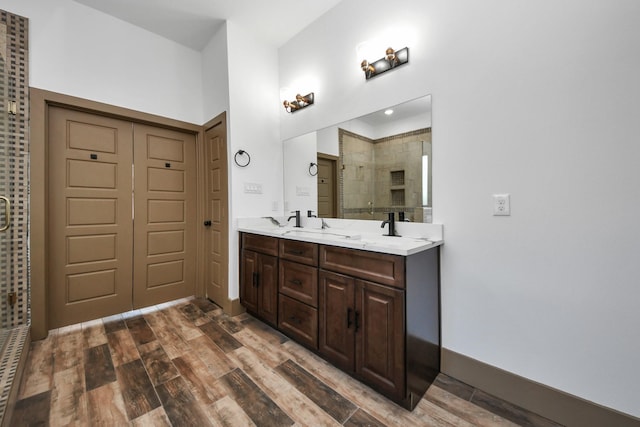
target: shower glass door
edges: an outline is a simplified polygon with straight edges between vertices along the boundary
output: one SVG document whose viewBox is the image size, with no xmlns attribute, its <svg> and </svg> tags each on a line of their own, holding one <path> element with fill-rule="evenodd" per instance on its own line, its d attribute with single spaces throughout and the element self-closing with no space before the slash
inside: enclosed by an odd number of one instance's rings
<svg viewBox="0 0 640 427">
<path fill-rule="evenodd" d="M 9 101 L 9 79 L 7 65 L 7 27 L 4 23 L 0 23 L 0 289 L 7 289 L 10 283 L 11 273 L 10 207 L 11 198 L 10 191 L 10 181 L 9 177 L 10 159 L 9 113 L 6 108 L 10 107 Z M 5 335 L 3 331 L 6 327 L 7 313 L 7 304 L 3 295 L 0 295 L 0 352 L 3 348 Z"/>
</svg>

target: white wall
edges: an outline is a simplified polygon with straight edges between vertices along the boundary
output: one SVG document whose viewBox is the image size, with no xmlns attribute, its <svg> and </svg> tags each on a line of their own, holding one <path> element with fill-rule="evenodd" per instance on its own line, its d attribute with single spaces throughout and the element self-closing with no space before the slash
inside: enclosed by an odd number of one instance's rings
<svg viewBox="0 0 640 427">
<path fill-rule="evenodd" d="M 283 107 L 279 104 L 277 49 L 252 36 L 250 32 L 231 21 L 227 21 L 227 29 L 229 76 L 229 92 L 230 104 L 229 111 L 228 148 L 230 159 L 240 149 L 247 151 L 251 157 L 251 164 L 244 168 L 238 167 L 231 160 L 229 169 L 230 173 L 231 218 L 282 215 L 283 209 L 282 203 L 283 197 L 282 146 L 278 124 L 278 111 Z M 238 236 L 232 223 L 230 237 L 229 293 L 231 298 L 238 298 L 238 257 L 232 255 L 238 253 Z M 256 183 L 262 185 L 262 194 L 244 194 L 244 183 Z"/>
<path fill-rule="evenodd" d="M 638 185 L 640 178 L 640 146 L 637 142 L 640 86 L 640 28 L 640 3 L 634 0 L 572 0 L 533 2 L 506 0 L 458 0 L 454 2 L 406 0 L 393 4 L 380 0 L 345 0 L 280 49 L 280 86 L 287 86 L 300 75 L 312 75 L 319 83 L 314 107 L 304 110 L 308 114 L 281 121 L 282 136 L 288 138 L 429 93 L 433 95 L 433 163 L 434 221 L 445 225 L 445 242 L 442 255 L 442 337 L 446 348 L 522 376 L 634 416 L 640 416 L 640 385 L 638 325 L 640 231 Z M 411 59 L 407 66 L 365 82 L 355 46 L 392 26 L 407 29 Z M 512 216 L 492 217 L 492 193 L 511 193 Z"/>
<path fill-rule="evenodd" d="M 227 26 L 225 22 L 222 26 L 207 44 L 202 52 L 202 69 L 203 81 L 202 79 L 203 117 L 205 122 L 214 118 L 223 112 L 229 111 L 229 87 L 228 83 L 229 77 L 228 51 L 227 36 Z"/>
<path fill-rule="evenodd" d="M 1 7 L 8 11 L 29 18 L 29 68 L 30 86 L 195 123 L 202 123 L 202 78 L 201 55 L 197 52 L 127 23 L 70 0 L 3 0 Z"/>
</svg>

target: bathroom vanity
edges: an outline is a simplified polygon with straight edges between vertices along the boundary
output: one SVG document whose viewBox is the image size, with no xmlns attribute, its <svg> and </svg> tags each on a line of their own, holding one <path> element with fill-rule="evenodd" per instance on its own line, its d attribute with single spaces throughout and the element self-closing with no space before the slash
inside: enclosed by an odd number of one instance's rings
<svg viewBox="0 0 640 427">
<path fill-rule="evenodd" d="M 336 366 L 407 409 L 413 409 L 440 371 L 440 331 L 439 248 L 442 243 L 441 225 L 403 225 L 405 231 L 412 227 L 424 235 L 424 228 L 431 228 L 431 237 L 388 237 L 364 224 L 373 221 L 355 221 L 336 220 L 332 228 L 318 230 L 248 224 L 240 225 L 240 300 L 247 311 L 323 357 Z M 338 221 L 349 228 L 339 229 L 334 226 Z"/>
</svg>

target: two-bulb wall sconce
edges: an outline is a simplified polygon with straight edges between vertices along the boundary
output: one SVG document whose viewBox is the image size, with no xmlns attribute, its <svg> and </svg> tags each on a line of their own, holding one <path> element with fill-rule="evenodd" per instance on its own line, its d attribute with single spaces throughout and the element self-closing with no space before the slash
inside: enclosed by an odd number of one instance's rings
<svg viewBox="0 0 640 427">
<path fill-rule="evenodd" d="M 314 103 L 314 93 L 312 92 L 304 96 L 297 94 L 296 99 L 292 101 L 284 100 L 283 105 L 287 112 L 292 113 L 300 110 Z"/>
<path fill-rule="evenodd" d="M 361 68 L 364 73 L 367 80 L 371 78 L 379 75 L 385 72 L 396 68 L 409 62 L 409 49 L 406 47 L 397 51 L 390 47 L 386 51 L 384 57 L 371 63 L 364 59 L 361 64 Z"/>
</svg>

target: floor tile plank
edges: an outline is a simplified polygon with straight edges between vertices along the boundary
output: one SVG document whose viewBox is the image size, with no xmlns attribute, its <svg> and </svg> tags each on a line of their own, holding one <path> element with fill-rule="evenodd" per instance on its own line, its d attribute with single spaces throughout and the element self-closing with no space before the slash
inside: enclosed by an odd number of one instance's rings
<svg viewBox="0 0 640 427">
<path fill-rule="evenodd" d="M 108 343 L 114 366 L 116 367 L 140 358 L 139 352 L 127 328 L 115 331 L 107 334 Z"/>
<path fill-rule="evenodd" d="M 432 385 L 427 391 L 425 395 L 425 399 L 418 403 L 419 409 L 426 406 L 427 401 L 432 403 L 476 426 L 497 427 L 503 426 L 506 427 L 512 427 L 514 424 L 501 417 L 473 404 L 472 403 L 434 385 Z"/>
<path fill-rule="evenodd" d="M 198 327 L 208 337 L 219 347 L 226 353 L 234 350 L 242 346 L 240 342 L 225 330 L 221 326 L 214 322 L 209 322 Z"/>
<path fill-rule="evenodd" d="M 480 390 L 476 390 L 471 398 L 471 402 L 521 426 L 528 427 L 557 427 L 560 425 L 545 418 L 517 406 L 504 401 Z"/>
<path fill-rule="evenodd" d="M 187 353 L 187 354 L 171 360 L 181 376 L 187 383 L 195 398 L 204 405 L 208 405 L 216 401 L 225 396 L 225 390 L 218 384 L 218 380 L 209 372 L 205 364 L 194 354 Z"/>
<path fill-rule="evenodd" d="M 160 406 L 160 402 L 143 364 L 141 360 L 136 360 L 119 366 L 116 370 L 118 380 L 123 397 L 126 411 L 128 418 L 132 420 L 145 414 Z"/>
<path fill-rule="evenodd" d="M 68 327 L 58 329 L 54 354 L 54 373 L 64 371 L 77 365 L 82 364 L 83 356 L 84 336 L 83 336 L 81 324 Z"/>
<path fill-rule="evenodd" d="M 21 400 L 17 401 L 13 413 L 12 419 L 10 425 L 17 426 L 49 426 L 49 418 L 51 391 L 46 391 L 41 393 L 33 395 Z"/>
<path fill-rule="evenodd" d="M 154 386 L 156 386 L 176 377 L 180 375 L 167 355 L 160 343 L 156 340 L 139 347 L 139 349 L 143 363 Z"/>
<path fill-rule="evenodd" d="M 226 385 L 230 395 L 258 427 L 270 427 L 289 426 L 294 424 L 293 420 L 276 405 L 246 374 L 239 369 L 237 369 L 225 375 L 222 379 Z"/>
<path fill-rule="evenodd" d="M 235 338 L 245 346 L 249 348 L 254 352 L 261 355 L 268 362 L 270 366 L 275 367 L 289 359 L 289 354 L 285 351 L 284 351 L 280 345 L 274 345 L 260 336 L 254 333 L 251 329 L 246 328 L 234 335 Z"/>
<path fill-rule="evenodd" d="M 341 424 L 345 422 L 358 409 L 354 404 L 332 389 L 294 362 L 287 360 L 276 368 L 281 375 L 295 387 Z"/>
<path fill-rule="evenodd" d="M 344 423 L 344 427 L 385 427 L 385 424 L 376 419 L 364 410 L 360 408 Z"/>
<path fill-rule="evenodd" d="M 181 336 L 186 341 L 196 338 L 199 336 L 203 335 L 203 332 L 197 327 L 183 316 L 183 315 L 174 305 L 162 311 L 163 314 L 167 317 L 168 321 L 172 323 Z"/>
<path fill-rule="evenodd" d="M 156 312 L 145 314 L 145 318 L 147 322 L 152 329 L 165 350 L 170 359 L 178 357 L 190 351 L 190 349 L 186 341 L 165 315 L 161 312 L 156 311 Z"/>
<path fill-rule="evenodd" d="M 153 331 L 147 323 L 144 317 L 141 315 L 125 320 L 127 326 L 134 342 L 138 347 L 156 340 L 156 337 Z"/>
<path fill-rule="evenodd" d="M 186 319 L 195 324 L 198 325 L 198 321 L 201 324 L 205 323 L 209 321 L 209 319 L 203 311 L 196 305 L 190 302 L 178 307 L 178 309 L 183 315 Z"/>
<path fill-rule="evenodd" d="M 245 328 L 249 329 L 252 333 L 271 345 L 278 346 L 290 340 L 286 335 L 285 335 L 250 315 L 245 313 L 245 314 L 237 317 L 244 317 L 241 322 Z"/>
<path fill-rule="evenodd" d="M 162 407 L 159 407 L 135 419 L 131 422 L 132 427 L 172 427 L 166 413 Z"/>
<path fill-rule="evenodd" d="M 464 400 L 470 401 L 475 389 L 471 386 L 464 383 L 448 376 L 440 373 L 434 382 L 434 385 L 445 391 L 458 397 Z"/>
<path fill-rule="evenodd" d="M 102 345 L 107 343 L 107 339 L 105 330 L 101 318 L 96 320 L 88 321 L 82 323 L 82 331 L 84 339 L 84 344 L 85 348 L 90 347 L 94 347 Z"/>
<path fill-rule="evenodd" d="M 189 345 L 193 351 L 207 367 L 209 371 L 215 378 L 219 378 L 229 372 L 235 369 L 235 365 L 218 346 L 215 345 L 208 337 L 204 335 L 189 341 Z"/>
<path fill-rule="evenodd" d="M 205 298 L 196 298 L 192 300 L 189 302 L 195 305 L 199 308 L 199 309 L 205 313 L 208 313 L 217 310 L 221 310 L 221 308 L 216 304 L 209 300 Z"/>
<path fill-rule="evenodd" d="M 155 388 L 171 423 L 176 426 L 202 426 L 213 425 L 209 422 L 205 413 L 200 407 L 191 393 L 186 383 L 182 378 L 178 377 L 168 381 Z"/>
<path fill-rule="evenodd" d="M 239 368 L 261 388 L 287 415 L 300 425 L 327 426 L 336 426 L 340 424 L 326 412 L 315 404 L 303 391 L 297 389 L 274 369 L 270 367 L 262 357 L 246 348 L 242 347 L 229 354 Z"/>
<path fill-rule="evenodd" d="M 216 317 L 215 321 L 225 330 L 230 334 L 235 334 L 240 331 L 244 329 L 244 325 L 239 321 L 225 313 L 223 313 Z"/>
<path fill-rule="evenodd" d="M 127 329 L 126 324 L 121 314 L 117 314 L 112 316 L 106 317 L 102 319 L 104 329 L 107 334 L 115 332 L 121 330 Z"/>
<path fill-rule="evenodd" d="M 118 383 L 114 382 L 87 392 L 87 402 L 90 426 L 123 426 L 128 425 L 128 421 L 125 407 Z"/>
<path fill-rule="evenodd" d="M 84 382 L 84 372 L 83 365 L 80 363 L 65 370 L 54 373 L 53 387 L 51 395 L 50 414 L 50 420 L 52 425 L 84 425 L 88 424 L 88 420 L 87 405 Z"/>
<path fill-rule="evenodd" d="M 116 381 L 116 377 L 114 368 L 109 349 L 107 344 L 89 348 L 84 351 L 84 366 L 86 390 L 89 391 L 102 386 L 108 383 Z"/>
<path fill-rule="evenodd" d="M 235 401 L 228 396 L 225 397 L 206 407 L 205 410 L 209 418 L 213 421 L 214 425 L 218 425 L 222 427 L 248 427 L 255 426 L 255 424 L 249 417 L 238 405 Z"/>
<path fill-rule="evenodd" d="M 20 391 L 18 397 L 20 399 L 32 396 L 46 391 L 50 391 L 52 387 L 54 362 L 54 355 L 56 339 L 56 333 L 51 333 L 47 338 L 39 341 L 35 341 L 31 343 L 27 361 L 21 381 Z"/>
</svg>

